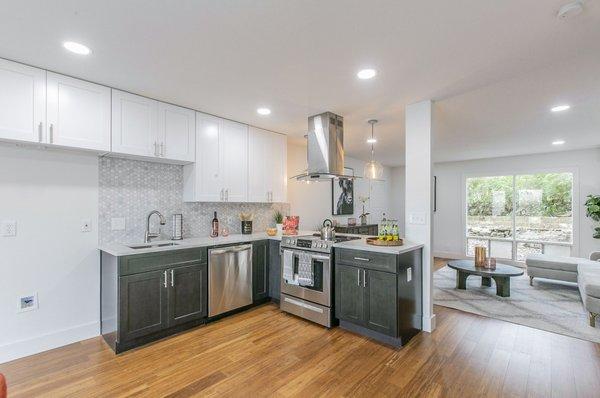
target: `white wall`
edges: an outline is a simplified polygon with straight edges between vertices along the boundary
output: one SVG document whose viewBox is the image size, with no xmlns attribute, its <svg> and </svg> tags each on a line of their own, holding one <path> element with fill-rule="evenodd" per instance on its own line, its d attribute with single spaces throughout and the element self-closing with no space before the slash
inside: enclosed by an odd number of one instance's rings
<svg viewBox="0 0 600 398">
<path fill-rule="evenodd" d="M 370 195 L 370 200 L 364 208 L 372 214 L 368 217 L 369 222 L 378 223 L 385 212 L 388 219 L 391 207 L 391 168 L 384 167 L 384 182 L 372 182 L 366 179 L 356 179 L 354 185 L 355 213 L 351 216 L 332 216 L 331 182 L 315 182 L 308 184 L 290 179 L 288 186 L 288 198 L 291 214 L 300 216 L 300 229 L 311 230 L 322 224 L 323 220 L 327 218 L 336 220 L 341 224 L 346 224 L 348 217 L 358 218 L 362 211 L 362 207 L 358 197 Z M 306 146 L 288 143 L 288 176 L 294 176 L 305 172 L 307 165 L 307 157 Z M 345 166 L 353 168 L 356 176 L 362 176 L 365 162 L 353 158 L 345 157 Z"/>
<path fill-rule="evenodd" d="M 463 203 L 463 179 L 466 175 L 478 173 L 526 173 L 539 171 L 568 170 L 574 171 L 576 178 L 574 190 L 578 195 L 577 201 L 574 211 L 575 221 L 574 242 L 575 246 L 573 255 L 585 257 L 592 251 L 600 249 L 600 240 L 592 238 L 593 224 L 585 215 L 583 204 L 587 195 L 592 194 L 600 194 L 600 148 L 593 149 L 521 156 L 496 158 L 458 162 L 436 163 L 434 167 L 434 173 L 437 177 L 437 211 L 434 215 L 434 251 L 436 255 L 452 257 L 464 255 L 463 240 L 464 233 L 463 216 L 464 212 Z"/>
<path fill-rule="evenodd" d="M 17 237 L 0 237 L 0 363 L 98 335 L 99 330 L 99 255 L 97 250 L 98 192 L 98 159 L 96 155 L 20 148 L 12 146 L 0 146 L 0 220 L 17 220 Z M 39 309 L 17 314 L 19 296 L 38 293 Z M 92 232 L 81 233 L 82 219 L 92 219 Z"/>
<path fill-rule="evenodd" d="M 399 220 L 399 227 L 400 235 L 403 236 L 405 228 L 405 171 L 406 173 L 405 167 L 401 166 L 392 168 L 390 172 L 391 177 L 390 208 L 390 214 L 392 218 Z"/>
</svg>

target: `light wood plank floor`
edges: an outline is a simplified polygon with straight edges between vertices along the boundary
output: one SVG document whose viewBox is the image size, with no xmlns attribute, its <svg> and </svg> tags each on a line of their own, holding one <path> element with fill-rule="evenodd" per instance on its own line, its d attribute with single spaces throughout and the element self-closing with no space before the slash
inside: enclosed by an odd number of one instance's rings
<svg viewBox="0 0 600 398">
<path fill-rule="evenodd" d="M 396 350 L 337 328 L 329 330 L 279 311 L 276 305 L 268 304 L 117 356 L 113 354 L 99 337 L 1 365 L 0 370 L 8 377 L 9 397 L 111 397 L 146 396 L 150 397 L 229 396 L 396 396 L 471 397 L 476 396 L 591 397 L 600 395 L 600 345 L 437 306 L 438 328 L 433 334 L 420 333 L 404 348 Z"/>
</svg>

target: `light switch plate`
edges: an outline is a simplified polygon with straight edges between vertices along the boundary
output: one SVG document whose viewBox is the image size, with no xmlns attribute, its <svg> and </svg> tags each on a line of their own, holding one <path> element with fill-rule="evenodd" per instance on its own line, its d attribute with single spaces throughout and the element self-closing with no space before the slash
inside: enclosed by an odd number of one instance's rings
<svg viewBox="0 0 600 398">
<path fill-rule="evenodd" d="M 16 229 L 17 225 L 16 221 L 10 220 L 5 220 L 1 222 L 0 223 L 0 232 L 1 236 L 6 237 L 15 237 L 16 235 Z"/>
<path fill-rule="evenodd" d="M 425 225 L 426 223 L 427 217 L 426 213 L 420 212 L 416 212 L 414 213 L 410 213 L 409 216 L 409 222 L 410 224 L 419 225 Z"/>
<path fill-rule="evenodd" d="M 114 231 L 125 230 L 125 218 L 121 217 L 122 218 L 111 218 L 111 230 Z"/>
<path fill-rule="evenodd" d="M 24 295 L 19 297 L 17 312 L 25 312 L 34 310 L 38 309 L 38 300 L 37 293 L 32 293 L 34 294 L 30 294 Z"/>
<path fill-rule="evenodd" d="M 92 227 L 91 220 L 89 219 L 82 219 L 81 222 L 81 232 L 91 232 Z"/>
</svg>

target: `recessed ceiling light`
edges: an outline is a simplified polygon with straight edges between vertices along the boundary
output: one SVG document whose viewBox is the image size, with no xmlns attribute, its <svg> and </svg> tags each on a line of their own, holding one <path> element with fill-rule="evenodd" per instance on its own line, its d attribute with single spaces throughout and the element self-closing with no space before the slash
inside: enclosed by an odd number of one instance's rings
<svg viewBox="0 0 600 398">
<path fill-rule="evenodd" d="M 560 105 L 552 107 L 551 110 L 553 112 L 559 112 L 564 111 L 570 109 L 570 105 L 564 104 L 565 105 Z"/>
<path fill-rule="evenodd" d="M 82 44 L 70 41 L 68 41 L 63 43 L 63 47 L 68 50 L 76 54 L 83 55 L 89 55 L 91 52 L 90 48 Z"/>
<path fill-rule="evenodd" d="M 565 141 L 563 140 L 556 140 L 552 142 L 553 143 L 551 144 L 556 146 L 565 144 Z"/>
<path fill-rule="evenodd" d="M 373 138 L 369 138 L 368 140 L 367 138 L 367 143 L 372 144 L 377 142 L 377 139 Z"/>
<path fill-rule="evenodd" d="M 366 79 L 370 79 L 376 76 L 377 75 L 377 71 L 374 69 L 362 69 L 364 70 L 360 70 L 357 74 L 357 78 L 365 80 Z"/>
<path fill-rule="evenodd" d="M 271 110 L 268 108 L 258 108 L 257 111 L 258 114 L 263 115 L 267 115 L 271 114 Z"/>
</svg>

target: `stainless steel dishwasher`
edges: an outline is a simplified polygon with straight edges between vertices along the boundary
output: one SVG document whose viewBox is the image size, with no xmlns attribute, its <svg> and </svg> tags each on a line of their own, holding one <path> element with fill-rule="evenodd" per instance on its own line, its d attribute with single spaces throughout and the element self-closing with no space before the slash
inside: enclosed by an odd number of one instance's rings
<svg viewBox="0 0 600 398">
<path fill-rule="evenodd" d="M 209 317 L 217 315 L 248 305 L 252 304 L 253 300 L 252 293 L 252 244 L 218 248 L 209 250 L 209 267 L 208 271 L 209 285 L 209 291 L 208 295 L 209 303 Z"/>
</svg>

